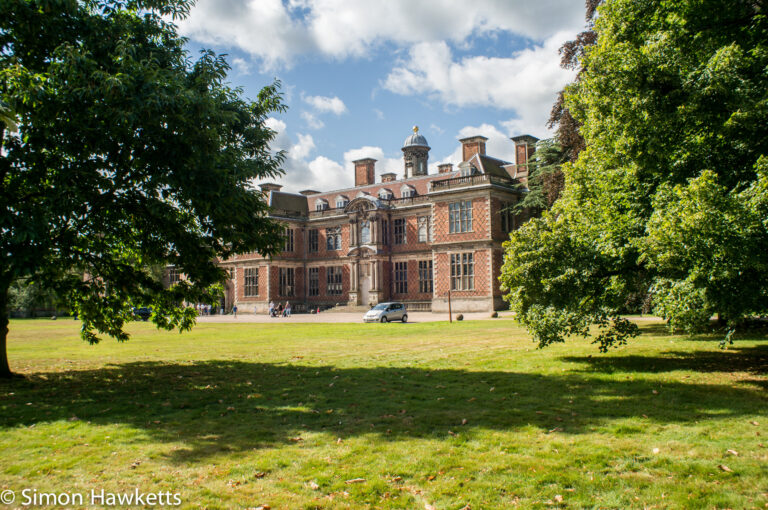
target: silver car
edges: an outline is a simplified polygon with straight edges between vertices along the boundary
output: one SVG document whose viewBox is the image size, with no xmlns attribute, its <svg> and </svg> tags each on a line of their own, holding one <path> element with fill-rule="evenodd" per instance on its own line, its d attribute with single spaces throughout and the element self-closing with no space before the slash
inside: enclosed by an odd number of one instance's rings
<svg viewBox="0 0 768 510">
<path fill-rule="evenodd" d="M 405 323 L 408 317 L 406 308 L 404 304 L 399 302 L 385 302 L 375 306 L 367 312 L 363 317 L 364 322 L 380 322 L 384 323 L 395 320 L 399 320 Z"/>
</svg>

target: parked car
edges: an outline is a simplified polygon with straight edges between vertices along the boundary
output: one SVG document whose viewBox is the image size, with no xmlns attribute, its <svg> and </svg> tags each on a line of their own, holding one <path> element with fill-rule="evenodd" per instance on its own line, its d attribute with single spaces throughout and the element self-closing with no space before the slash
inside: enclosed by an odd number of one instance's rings
<svg viewBox="0 0 768 510">
<path fill-rule="evenodd" d="M 134 316 L 144 321 L 148 321 L 152 313 L 152 309 L 148 307 L 141 307 L 139 308 L 134 308 L 133 311 Z"/>
<path fill-rule="evenodd" d="M 376 305 L 363 316 L 363 322 L 380 322 L 384 323 L 395 320 L 399 320 L 405 323 L 408 317 L 406 308 L 404 304 L 399 302 L 387 302 Z"/>
</svg>

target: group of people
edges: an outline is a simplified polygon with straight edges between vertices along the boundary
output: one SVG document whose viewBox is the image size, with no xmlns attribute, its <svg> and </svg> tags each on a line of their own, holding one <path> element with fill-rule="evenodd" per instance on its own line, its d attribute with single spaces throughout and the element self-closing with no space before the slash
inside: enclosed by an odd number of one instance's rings
<svg viewBox="0 0 768 510">
<path fill-rule="evenodd" d="M 207 316 L 216 313 L 216 308 L 210 305 L 201 304 L 197 304 L 196 309 L 199 316 Z M 220 307 L 219 311 L 220 315 L 224 313 L 224 308 Z"/>
<path fill-rule="evenodd" d="M 270 317 L 289 317 L 291 314 L 291 305 L 289 301 L 286 301 L 285 304 L 279 303 L 276 307 L 273 301 L 270 301 L 269 306 L 269 313 Z"/>
<path fill-rule="evenodd" d="M 210 305 L 200 304 L 195 305 L 198 316 L 207 316 L 212 315 L 217 313 L 221 315 L 225 315 L 225 311 L 224 307 L 220 307 L 216 308 Z M 237 306 L 233 306 L 232 312 L 236 318 L 237 315 Z"/>
</svg>

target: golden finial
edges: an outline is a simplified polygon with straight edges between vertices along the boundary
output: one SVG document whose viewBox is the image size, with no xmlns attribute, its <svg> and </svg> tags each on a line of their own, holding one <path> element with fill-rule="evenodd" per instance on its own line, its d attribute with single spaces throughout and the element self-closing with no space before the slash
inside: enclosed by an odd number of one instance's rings
<svg viewBox="0 0 768 510">
<path fill-rule="evenodd" d="M 418 133 L 419 129 L 419 127 L 417 126 L 413 126 L 413 128 L 412 128 L 414 133 Z"/>
</svg>

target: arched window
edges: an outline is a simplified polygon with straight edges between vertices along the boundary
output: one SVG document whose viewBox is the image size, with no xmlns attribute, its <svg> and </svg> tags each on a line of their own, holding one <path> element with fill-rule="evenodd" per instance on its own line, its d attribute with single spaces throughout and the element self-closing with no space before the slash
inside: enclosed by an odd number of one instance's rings
<svg viewBox="0 0 768 510">
<path fill-rule="evenodd" d="M 366 220 L 361 222 L 361 244 L 370 244 L 371 240 L 371 231 L 370 222 Z"/>
</svg>

